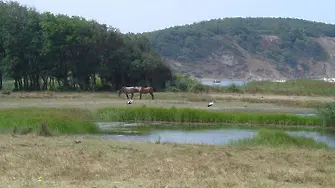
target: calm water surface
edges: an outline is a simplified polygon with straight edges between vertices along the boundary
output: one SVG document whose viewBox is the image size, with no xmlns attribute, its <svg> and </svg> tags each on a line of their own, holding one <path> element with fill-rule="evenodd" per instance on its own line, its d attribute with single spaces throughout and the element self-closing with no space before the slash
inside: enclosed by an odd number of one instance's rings
<svg viewBox="0 0 335 188">
<path fill-rule="evenodd" d="M 236 140 L 247 138 L 250 138 L 256 135 L 259 130 L 251 129 L 229 129 L 225 128 L 225 129 L 194 130 L 190 131 L 178 130 L 154 130 L 144 135 L 129 135 L 125 134 L 113 135 L 103 135 L 102 137 L 105 139 L 109 139 L 123 141 L 137 141 L 154 142 L 158 140 L 161 142 L 179 143 L 184 144 L 184 143 L 197 144 L 223 145 L 227 144 L 231 141 Z M 335 133 L 326 133 L 306 131 L 285 131 L 289 134 L 313 138 L 314 140 L 326 143 L 331 147 L 335 147 Z M 106 129 L 116 128 L 119 126 L 135 126 L 140 124 L 134 123 L 118 123 L 113 122 L 109 123 L 97 123 L 101 128 Z"/>
<path fill-rule="evenodd" d="M 205 85 L 216 86 L 228 86 L 234 84 L 238 86 L 242 86 L 246 84 L 247 82 L 248 81 L 238 80 L 234 80 L 222 81 L 219 83 L 213 83 L 213 81 L 204 80 L 200 80 L 201 83 Z"/>
</svg>

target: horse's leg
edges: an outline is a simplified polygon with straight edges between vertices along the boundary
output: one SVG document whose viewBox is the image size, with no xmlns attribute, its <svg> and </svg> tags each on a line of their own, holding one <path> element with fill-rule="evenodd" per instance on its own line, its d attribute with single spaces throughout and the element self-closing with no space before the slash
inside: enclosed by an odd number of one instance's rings
<svg viewBox="0 0 335 188">
<path fill-rule="evenodd" d="M 134 93 L 131 93 L 131 101 L 133 99 Z"/>
<path fill-rule="evenodd" d="M 140 93 L 140 100 L 142 97 L 142 93 Z"/>
<path fill-rule="evenodd" d="M 151 97 L 152 95 L 152 100 L 154 100 L 154 96 L 153 92 L 150 92 Z"/>
<path fill-rule="evenodd" d="M 128 93 L 125 93 L 126 96 L 129 101 L 129 98 Z"/>
</svg>

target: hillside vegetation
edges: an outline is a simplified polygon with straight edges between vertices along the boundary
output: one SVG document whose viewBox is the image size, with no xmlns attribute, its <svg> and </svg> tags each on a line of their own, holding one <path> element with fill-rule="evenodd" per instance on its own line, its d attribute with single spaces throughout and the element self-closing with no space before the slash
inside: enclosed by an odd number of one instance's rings
<svg viewBox="0 0 335 188">
<path fill-rule="evenodd" d="M 154 49 L 177 70 L 183 73 L 190 73 L 199 77 L 207 77 L 236 78 L 246 79 L 251 78 L 284 78 L 319 77 L 335 75 L 334 70 L 335 38 L 335 25 L 290 18 L 227 18 L 223 19 L 217 19 L 181 26 L 171 27 L 166 29 L 140 34 L 147 36 L 150 40 Z"/>
</svg>

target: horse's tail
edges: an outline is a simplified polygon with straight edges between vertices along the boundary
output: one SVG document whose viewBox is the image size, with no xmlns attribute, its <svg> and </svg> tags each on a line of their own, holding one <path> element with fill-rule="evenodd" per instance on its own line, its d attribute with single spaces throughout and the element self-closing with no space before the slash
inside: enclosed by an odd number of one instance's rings
<svg viewBox="0 0 335 188">
<path fill-rule="evenodd" d="M 124 88 L 123 86 L 118 92 L 119 98 Z"/>
</svg>

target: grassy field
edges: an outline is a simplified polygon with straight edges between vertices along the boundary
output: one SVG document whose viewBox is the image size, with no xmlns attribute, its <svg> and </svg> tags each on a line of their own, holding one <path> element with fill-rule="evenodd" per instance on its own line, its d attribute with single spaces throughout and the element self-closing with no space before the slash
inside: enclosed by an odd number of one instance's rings
<svg viewBox="0 0 335 188">
<path fill-rule="evenodd" d="M 224 92 L 228 92 L 233 91 L 241 93 L 262 94 L 286 95 L 311 96 L 329 96 L 331 97 L 335 95 L 335 83 L 325 82 L 322 80 L 302 79 L 300 80 L 289 80 L 285 82 L 280 83 L 267 81 L 253 81 L 249 82 L 244 86 L 240 86 L 234 87 L 230 86 L 226 87 L 216 87 L 211 89 L 214 90 Z"/>
<path fill-rule="evenodd" d="M 208 94 L 184 93 L 155 93 L 155 100 L 151 100 L 150 95 L 144 95 L 142 100 L 138 100 L 139 95 L 135 94 L 134 99 L 134 103 L 130 106 L 126 104 L 125 96 L 118 97 L 117 93 L 113 92 L 97 93 L 93 93 L 83 92 L 79 93 L 53 92 L 16 92 L 9 95 L 4 94 L 0 95 L 0 113 L 1 117 L 7 117 L 0 119 L 0 127 L 4 130 L 11 130 L 15 124 L 22 128 L 31 127 L 35 129 L 43 122 L 47 122 L 49 126 L 54 132 L 65 133 L 95 133 L 97 130 L 91 122 L 96 118 L 94 114 L 97 110 L 101 115 L 95 120 L 110 121 L 138 120 L 140 121 L 151 120 L 162 121 L 183 122 L 187 121 L 205 123 L 209 122 L 220 123 L 238 123 L 294 125 L 320 125 L 319 120 L 314 117 L 301 117 L 286 115 L 277 115 L 272 113 L 314 113 L 315 109 L 309 108 L 293 107 L 291 103 L 307 103 L 312 101 L 319 104 L 333 100 L 328 97 L 284 96 L 264 95 L 249 95 L 212 93 Z M 209 110 L 225 111 L 229 113 L 219 115 Z M 212 100 L 216 101 L 212 108 L 207 108 L 207 103 Z M 171 108 L 169 110 L 159 109 L 152 115 L 154 107 Z M 183 108 L 192 108 L 204 111 L 196 112 L 190 110 L 180 109 Z M 258 113 L 252 115 L 245 113 L 236 114 L 233 112 L 253 112 Z M 291 107 L 277 105 L 282 103 L 285 104 L 290 104 Z M 138 109 L 147 106 L 146 110 Z M 131 110 L 133 115 L 127 116 Z M 268 103 L 268 101 L 276 101 L 273 103 Z M 176 110 L 170 110 L 173 106 Z M 138 107 L 137 109 L 129 107 Z M 113 117 L 110 112 L 113 112 Z"/>
<path fill-rule="evenodd" d="M 143 95 L 143 99 L 139 101 L 139 94 L 134 94 L 134 102 L 131 106 L 144 106 L 142 105 L 157 107 L 183 107 L 202 108 L 206 109 L 209 101 L 214 100 L 215 104 L 211 109 L 226 111 L 244 111 L 249 112 L 253 111 L 266 112 L 279 112 L 302 113 L 313 113 L 313 109 L 314 107 L 324 103 L 334 101 L 333 97 L 288 96 L 273 95 L 247 94 L 212 93 L 207 94 L 185 93 L 172 93 L 165 92 L 161 93 L 155 93 L 155 100 L 151 100 L 150 95 Z M 0 94 L 0 108 L 37 107 L 77 108 L 88 109 L 93 109 L 109 107 L 127 106 L 125 96 L 123 95 L 119 98 L 116 92 L 90 93 L 84 92 L 80 93 L 40 92 L 16 92 L 9 95 Z"/>
<path fill-rule="evenodd" d="M 249 187 L 255 187 L 259 188 L 272 187 L 282 188 L 331 187 L 335 184 L 335 151 L 322 149 L 321 150 L 289 148 L 248 147 L 213 146 L 197 145 L 163 144 L 115 142 L 89 138 L 83 138 L 81 144 L 74 144 L 75 137 L 66 136 L 49 138 L 30 135 L 17 137 L 1 134 L 0 139 L 0 147 L 3 152 L 0 153 L 0 162 L 2 169 L 0 173 L 1 186 L 11 185 L 11 187 L 62 187 L 66 188 L 79 187 L 176 187 Z M 42 176 L 42 181 L 38 182 L 39 176 Z"/>
<path fill-rule="evenodd" d="M 332 187 L 335 183 L 335 151 L 314 142 L 294 137 L 277 136 L 274 143 L 283 142 L 290 143 L 290 147 L 272 147 L 276 144 L 268 145 L 260 144 L 270 139 L 263 135 L 254 138 L 254 140 L 243 141 L 233 146 L 220 146 L 169 144 L 157 144 L 141 142 L 120 142 L 95 138 L 88 136 L 69 136 L 42 137 L 35 134 L 17 135 L 2 133 L 0 137 L 0 180 L 1 186 L 20 187 L 62 187 L 66 188 L 83 187 L 173 187 L 177 188 L 186 187 L 239 187 L 254 188 L 281 187 L 285 188 L 314 187 Z M 315 121 L 314 117 L 302 117 L 286 115 L 277 115 L 265 112 L 311 113 L 315 110 L 311 108 L 280 105 L 282 101 L 297 101 L 301 104 L 310 101 L 320 104 L 331 99 L 326 97 L 315 97 L 223 94 L 214 93 L 206 94 L 182 93 L 156 93 L 155 100 L 151 100 L 149 96 L 144 95 L 142 100 L 138 100 L 138 95 L 134 95 L 134 103 L 131 108 L 127 107 L 125 96 L 119 98 L 116 93 L 70 93 L 33 92 L 29 93 L 13 93 L 9 95 L 1 95 L 0 102 L 0 127 L 9 130 L 15 123 L 20 128 L 31 126 L 35 129 L 39 127 L 41 122 L 47 122 L 49 127 L 53 131 L 61 133 L 94 133 L 99 132 L 93 124 L 92 120 L 123 120 L 134 118 L 138 120 L 166 120 L 163 118 L 173 118 L 177 121 L 186 120 L 198 121 L 211 120 L 218 123 L 224 117 L 208 110 L 213 109 L 227 111 L 252 111 L 257 112 L 250 116 L 246 113 L 236 114 L 232 112 L 225 114 L 230 120 L 252 122 L 252 117 L 259 121 L 283 122 L 283 118 L 290 121 L 299 122 L 308 120 Z M 213 108 L 207 109 L 206 104 L 211 100 L 215 101 Z M 203 111 L 186 110 L 181 108 L 196 108 Z M 79 144 L 74 143 L 79 139 L 83 142 Z M 126 115 L 133 110 L 132 116 Z M 261 100 L 250 102 L 246 100 Z M 301 147 L 307 144 L 311 147 Z M 278 102 L 265 102 L 270 100 Z M 172 107 L 176 109 L 163 109 Z M 42 181 L 37 180 L 42 176 Z"/>
</svg>

